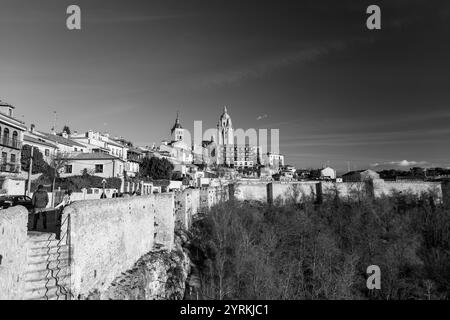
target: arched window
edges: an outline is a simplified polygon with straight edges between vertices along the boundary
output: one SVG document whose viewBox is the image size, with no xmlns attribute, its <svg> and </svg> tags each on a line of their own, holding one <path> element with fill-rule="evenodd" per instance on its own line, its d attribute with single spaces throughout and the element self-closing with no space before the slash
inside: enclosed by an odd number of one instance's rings
<svg viewBox="0 0 450 320">
<path fill-rule="evenodd" d="M 18 141 L 18 133 L 17 131 L 13 131 L 12 141 L 13 145 L 13 147 L 16 147 L 17 149 Z"/>
<path fill-rule="evenodd" d="M 3 140 L 4 144 L 6 144 L 7 145 L 9 141 L 8 142 L 9 138 L 9 129 L 7 128 L 5 128 L 3 132 Z"/>
</svg>

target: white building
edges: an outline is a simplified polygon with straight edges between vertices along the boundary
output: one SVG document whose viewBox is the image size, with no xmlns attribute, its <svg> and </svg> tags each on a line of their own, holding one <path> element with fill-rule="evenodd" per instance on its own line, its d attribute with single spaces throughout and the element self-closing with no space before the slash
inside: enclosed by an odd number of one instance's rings
<svg viewBox="0 0 450 320">
<path fill-rule="evenodd" d="M 272 169 L 278 169 L 284 166 L 284 155 L 269 153 L 271 152 L 267 153 L 267 165 Z"/>
<path fill-rule="evenodd" d="M 25 183 L 24 179 L 21 175 L 21 151 L 23 140 L 23 136 L 26 129 L 24 123 L 14 118 L 14 111 L 15 107 L 0 100 L 0 150 L 1 154 L 0 163 L 0 194 L 21 195 L 25 193 Z"/>
<path fill-rule="evenodd" d="M 96 152 L 98 153 L 87 153 L 69 154 L 64 158 L 67 163 L 61 173 L 61 177 L 81 175 L 85 169 L 88 174 L 105 178 L 123 178 L 123 176 L 125 161 L 112 155 Z"/>
<path fill-rule="evenodd" d="M 121 159 L 126 162 L 127 158 L 127 152 L 128 148 L 122 144 L 111 139 L 108 133 L 103 134 L 99 132 L 95 132 L 91 130 L 87 132 L 79 134 L 75 133 L 70 135 L 70 139 L 82 144 L 92 152 L 97 153 L 106 153 Z"/>
<path fill-rule="evenodd" d="M 55 144 L 57 148 L 58 152 L 65 154 L 68 153 L 89 152 L 90 150 L 86 146 L 66 137 L 58 135 L 55 133 L 49 133 L 39 132 L 35 130 L 33 132 L 33 136 L 48 143 Z"/>
<path fill-rule="evenodd" d="M 336 170 L 330 167 L 326 167 L 320 170 L 320 178 L 326 180 L 335 180 L 336 178 Z"/>
<path fill-rule="evenodd" d="M 21 172 L 21 151 L 23 139 L 23 135 L 26 130 L 24 123 L 14 118 L 14 111 L 15 107 L 0 100 L 0 150 L 1 154 L 0 163 L 0 175 L 14 175 Z"/>
</svg>

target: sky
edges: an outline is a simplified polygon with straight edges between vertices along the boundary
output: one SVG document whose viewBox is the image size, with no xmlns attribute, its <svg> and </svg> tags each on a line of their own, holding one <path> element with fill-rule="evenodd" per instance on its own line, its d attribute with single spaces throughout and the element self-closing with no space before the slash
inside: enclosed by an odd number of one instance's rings
<svg viewBox="0 0 450 320">
<path fill-rule="evenodd" d="M 54 125 L 54 111 L 57 112 L 57 130 L 66 125 L 79 132 L 94 130 L 125 137 L 138 145 L 150 145 L 168 138 L 178 110 L 183 127 L 193 131 L 194 120 L 203 120 L 203 129 L 215 127 L 225 104 L 233 121 L 234 128 L 280 129 L 280 152 L 285 155 L 286 162 L 300 168 L 332 166 L 339 170 L 372 168 L 377 169 L 440 166 L 450 168 L 450 3 L 446 1 L 370 1 L 358 0 L 330 1 L 176 0 L 151 1 L 77 0 L 0 0 L 0 99 L 16 106 L 15 116 L 29 125 L 33 123 L 38 130 L 49 132 Z M 71 31 L 66 28 L 66 9 L 72 3 L 81 7 L 82 30 Z M 381 8 L 381 30 L 368 30 L 366 8 L 375 3 Z"/>
</svg>

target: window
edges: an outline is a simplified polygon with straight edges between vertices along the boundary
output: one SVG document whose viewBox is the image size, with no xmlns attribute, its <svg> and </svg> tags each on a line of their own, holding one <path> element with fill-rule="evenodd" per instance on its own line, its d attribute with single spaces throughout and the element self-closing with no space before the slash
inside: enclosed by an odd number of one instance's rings
<svg viewBox="0 0 450 320">
<path fill-rule="evenodd" d="M 16 155 L 15 154 L 11 154 L 10 157 L 10 159 L 11 163 L 15 163 L 16 161 Z"/>
<path fill-rule="evenodd" d="M 47 156 L 47 158 L 50 154 L 50 153 L 49 149 L 45 149 L 45 156 Z"/>
<path fill-rule="evenodd" d="M 65 168 L 65 173 L 71 174 L 72 172 L 72 165 L 66 165 Z"/>
<path fill-rule="evenodd" d="M 4 145 L 5 144 L 9 143 L 8 142 L 9 136 L 9 129 L 7 128 L 5 128 L 3 134 Z"/>
<path fill-rule="evenodd" d="M 103 164 L 96 164 L 95 167 L 95 173 L 103 173 Z"/>
<path fill-rule="evenodd" d="M 13 145 L 13 147 L 17 148 L 18 144 L 18 133 L 17 131 L 13 131 L 13 139 L 12 137 L 13 141 L 12 139 Z"/>
<path fill-rule="evenodd" d="M 75 146 L 74 150 L 76 153 L 78 151 L 76 147 Z"/>
</svg>

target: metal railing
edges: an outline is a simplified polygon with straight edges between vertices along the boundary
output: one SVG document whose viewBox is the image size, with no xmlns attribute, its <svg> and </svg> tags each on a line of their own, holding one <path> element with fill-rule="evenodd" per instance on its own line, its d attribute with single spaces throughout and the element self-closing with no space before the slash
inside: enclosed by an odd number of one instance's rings
<svg viewBox="0 0 450 320">
<path fill-rule="evenodd" d="M 16 149 L 21 149 L 22 147 L 22 142 L 15 138 L 11 138 L 8 136 L 0 136 L 0 145 Z"/>
<path fill-rule="evenodd" d="M 15 173 L 19 173 L 20 171 L 20 163 L 10 163 L 2 161 L 0 161 L 0 172 L 6 172 Z"/>
</svg>

